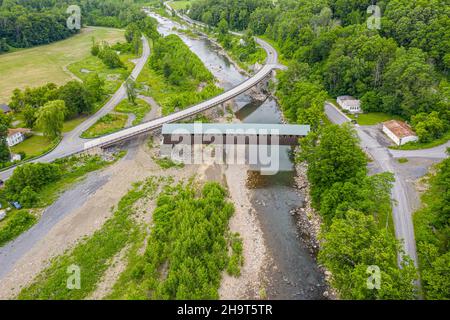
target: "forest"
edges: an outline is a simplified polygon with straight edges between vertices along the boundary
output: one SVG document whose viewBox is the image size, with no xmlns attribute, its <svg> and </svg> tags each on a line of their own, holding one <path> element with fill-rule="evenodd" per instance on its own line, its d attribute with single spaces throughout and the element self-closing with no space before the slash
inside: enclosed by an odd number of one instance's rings
<svg viewBox="0 0 450 320">
<path fill-rule="evenodd" d="M 9 51 L 13 48 L 25 48 L 45 44 L 64 39 L 78 32 L 78 30 L 71 30 L 67 27 L 66 22 L 69 15 L 65 12 L 70 5 L 79 5 L 81 9 L 81 21 L 83 25 L 89 25 L 122 28 L 132 22 L 141 20 L 145 17 L 144 13 L 140 11 L 140 6 L 121 0 L 92 0 L 88 1 L 78 0 L 0 0 L 0 53 Z"/>
<path fill-rule="evenodd" d="M 240 30 L 250 29 L 254 34 L 268 38 L 276 44 L 285 60 L 289 61 L 290 70 L 282 76 L 279 91 L 282 107 L 292 121 L 302 121 L 306 117 L 317 116 L 317 109 L 309 109 L 325 98 L 349 94 L 361 99 L 363 110 L 370 112 L 382 112 L 400 116 L 413 125 L 423 143 L 442 137 L 450 128 L 450 87 L 449 83 L 450 59 L 450 7 L 442 0 L 425 0 L 413 2 L 405 0 L 378 1 L 382 14 L 380 29 L 369 29 L 366 24 L 368 16 L 366 9 L 373 1 L 363 0 L 344 1 L 334 0 L 281 0 L 274 3 L 264 0 L 223 1 L 217 0 L 201 0 L 193 3 L 189 15 L 217 27 L 222 19 L 226 20 L 231 29 Z M 321 95 L 308 94 L 307 88 L 311 88 Z M 315 103 L 305 103 L 309 100 Z"/>
<path fill-rule="evenodd" d="M 316 130 L 301 142 L 302 152 L 298 153 L 296 161 L 309 163 L 307 172 L 313 207 L 319 212 L 323 219 L 321 234 L 322 242 L 318 257 L 320 262 L 332 273 L 331 283 L 342 299 L 414 299 L 415 291 L 413 280 L 417 279 L 416 269 L 411 259 L 404 254 L 399 241 L 395 239 L 391 214 L 391 201 L 390 192 L 394 179 L 392 173 L 384 173 L 368 176 L 367 171 L 368 160 L 364 152 L 360 149 L 355 130 L 349 126 L 328 125 Z M 370 290 L 367 286 L 367 267 L 375 264 L 380 267 L 383 284 L 379 290 Z M 397 267 L 397 253 L 403 260 L 401 268 Z"/>
<path fill-rule="evenodd" d="M 444 162 L 438 165 L 436 173 L 431 175 L 427 182 L 429 189 L 422 197 L 422 202 L 426 204 L 422 209 L 415 213 L 414 217 L 415 231 L 423 285 L 426 297 L 430 299 L 450 299 L 450 271 L 449 273 L 450 259 L 449 243 L 450 239 L 450 159 L 446 159 Z"/>
</svg>

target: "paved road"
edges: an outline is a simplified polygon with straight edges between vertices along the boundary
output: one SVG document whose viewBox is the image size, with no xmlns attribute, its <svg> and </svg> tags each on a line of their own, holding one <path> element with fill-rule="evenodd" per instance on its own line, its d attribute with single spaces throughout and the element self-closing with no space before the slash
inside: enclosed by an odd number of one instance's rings
<svg viewBox="0 0 450 320">
<path fill-rule="evenodd" d="M 384 171 L 393 173 L 395 178 L 395 182 L 392 189 L 393 207 L 393 215 L 396 237 L 403 240 L 405 251 L 414 261 L 417 267 L 417 261 L 416 244 L 412 219 L 412 215 L 414 211 L 413 205 L 414 201 L 410 198 L 410 194 L 406 192 L 407 188 L 407 182 L 405 177 L 396 172 L 396 158 L 404 157 L 407 158 L 421 158 L 444 159 L 448 156 L 445 152 L 446 148 L 450 146 L 450 142 L 438 147 L 426 150 L 413 150 L 409 151 L 393 150 L 387 148 L 383 146 L 373 137 L 368 134 L 358 125 L 354 126 L 361 141 L 361 147 L 369 153 L 378 166 Z M 346 123 L 352 120 L 330 103 L 325 103 L 325 111 L 328 117 L 333 123 L 340 124 Z"/>
<path fill-rule="evenodd" d="M 181 120 L 188 118 L 225 102 L 245 92 L 259 83 L 272 73 L 273 69 L 278 69 L 283 67 L 277 64 L 278 58 L 277 51 L 270 44 L 258 38 L 257 41 L 267 53 L 267 57 L 266 64 L 253 76 L 230 90 L 225 92 L 218 96 L 194 106 L 161 118 L 134 126 L 100 138 L 87 141 L 80 138 L 81 133 L 87 129 L 97 121 L 102 116 L 110 112 L 126 95 L 124 84 L 104 107 L 74 130 L 65 136 L 59 146 L 53 151 L 45 156 L 35 160 L 34 162 L 50 162 L 56 159 L 86 150 L 111 144 L 128 139 L 159 128 L 164 124 Z M 145 38 L 144 53 L 132 74 L 135 78 L 140 73 L 148 57 L 150 50 Z M 14 168 L 0 173 L 0 179 L 5 180 L 10 177 Z"/>
<path fill-rule="evenodd" d="M 92 115 L 86 120 L 70 132 L 64 134 L 63 138 L 59 145 L 51 152 L 37 159 L 31 162 L 51 162 L 57 159 L 81 150 L 84 144 L 87 140 L 80 138 L 81 134 L 93 125 L 98 119 L 112 111 L 121 101 L 127 97 L 125 84 L 122 85 L 114 94 L 106 104 L 96 113 Z M 130 76 L 136 79 L 144 67 L 150 55 L 150 49 L 148 41 L 145 37 L 142 37 L 143 47 L 142 55 L 136 62 L 136 64 Z M 0 172 L 0 179 L 5 180 L 11 176 L 15 168 L 11 168 L 11 169 Z"/>
</svg>

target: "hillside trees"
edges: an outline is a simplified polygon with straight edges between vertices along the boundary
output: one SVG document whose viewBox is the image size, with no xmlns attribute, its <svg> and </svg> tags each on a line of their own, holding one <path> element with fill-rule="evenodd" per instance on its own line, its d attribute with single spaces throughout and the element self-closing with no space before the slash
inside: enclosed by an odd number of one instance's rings
<svg viewBox="0 0 450 320">
<path fill-rule="evenodd" d="M 449 250 L 450 236 L 450 159 L 446 159 L 442 163 L 438 165 L 436 174 L 430 178 L 428 191 L 422 196 L 423 208 L 414 214 L 414 221 L 419 261 L 424 291 L 426 297 L 432 299 L 450 299 L 450 254 Z"/>
<path fill-rule="evenodd" d="M 154 44 L 153 54 L 151 55 L 149 63 L 152 68 L 162 74 L 172 84 L 180 86 L 187 85 L 193 82 L 210 82 L 214 79 L 212 75 L 202 62 L 182 41 L 177 35 L 170 35 L 166 37 L 158 39 Z"/>
<path fill-rule="evenodd" d="M 373 217 L 354 210 L 347 211 L 346 218 L 335 218 L 331 224 L 329 231 L 323 235 L 323 243 L 319 255 L 319 260 L 332 272 L 332 285 L 337 288 L 342 299 L 414 299 L 415 293 L 413 281 L 416 277 L 416 271 L 411 259 L 403 255 L 400 244 L 388 231 L 378 228 Z M 367 283 L 369 274 L 367 270 L 369 266 L 378 266 L 381 273 L 379 290 L 372 290 L 368 288 Z M 397 267 L 397 256 L 398 252 L 403 257 L 402 268 Z"/>
<path fill-rule="evenodd" d="M 391 204 L 391 190 L 394 179 L 392 173 L 383 173 L 367 177 L 367 158 L 359 147 L 355 132 L 350 126 L 329 125 L 311 133 L 301 144 L 302 152 L 298 154 L 298 161 L 307 161 L 308 165 L 307 175 L 311 186 L 310 192 L 314 206 L 325 220 L 321 233 L 322 243 L 318 260 L 332 272 L 332 284 L 338 291 L 340 296 L 345 299 L 412 299 L 415 294 L 413 281 L 416 277 L 416 271 L 411 259 L 404 254 L 400 244 L 395 238 L 390 228 Z M 377 266 L 381 273 L 381 287 L 376 290 L 370 290 L 367 284 L 369 266 Z M 401 268 L 397 267 L 397 256 L 402 258 Z"/>
</svg>

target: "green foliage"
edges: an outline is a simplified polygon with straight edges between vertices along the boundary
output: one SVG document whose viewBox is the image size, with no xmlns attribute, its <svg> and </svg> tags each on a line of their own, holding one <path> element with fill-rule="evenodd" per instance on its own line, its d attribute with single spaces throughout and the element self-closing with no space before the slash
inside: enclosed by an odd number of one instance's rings
<svg viewBox="0 0 450 320">
<path fill-rule="evenodd" d="M 226 202 L 226 191 L 216 183 L 207 183 L 199 193 L 192 184 L 169 187 L 158 197 L 157 206 L 153 214 L 153 228 L 149 238 L 147 248 L 143 259 L 133 264 L 132 269 L 126 270 L 115 286 L 112 298 L 155 299 L 217 299 L 221 276 L 221 272 L 227 267 L 228 257 L 227 242 L 225 236 L 228 230 L 228 222 L 234 210 L 232 204 Z"/>
<path fill-rule="evenodd" d="M 402 254 L 401 247 L 393 235 L 386 231 L 378 229 L 373 217 L 350 209 L 344 219 L 339 218 L 334 220 L 329 229 L 323 236 L 323 241 L 319 255 L 319 260 L 332 272 L 332 285 L 338 289 L 340 296 L 345 299 L 414 299 L 414 286 L 413 281 L 417 278 L 414 264 L 410 258 L 402 255 L 403 259 L 401 270 L 397 265 L 397 253 Z M 369 266 L 379 266 L 381 274 L 380 290 L 370 290 L 367 285 L 367 280 L 370 274 L 366 271 Z"/>
<path fill-rule="evenodd" d="M 220 0 L 200 0 L 192 3 L 192 5 L 189 14 L 193 19 L 201 21 L 213 26 L 218 26 L 224 19 L 231 30 L 243 30 L 247 29 L 251 14 L 257 7 L 266 8 L 272 8 L 273 4 L 272 1 L 266 0 L 233 0 L 224 2 Z"/>
<path fill-rule="evenodd" d="M 428 114 L 426 113 L 421 113 L 416 115 L 412 117 L 412 124 L 418 137 L 420 142 L 425 143 L 439 138 L 449 129 L 447 124 L 445 123 L 445 119 L 441 119 L 438 112 L 434 111 Z"/>
<path fill-rule="evenodd" d="M 133 122 L 133 125 L 137 125 L 137 124 L 141 123 L 145 116 L 150 110 L 151 108 L 149 104 L 143 100 L 139 99 L 137 99 L 135 104 L 130 103 L 128 100 L 123 100 L 116 106 L 115 111 L 123 113 L 130 113 L 134 114 L 136 118 Z"/>
<path fill-rule="evenodd" d="M 97 120 L 98 121 L 87 130 L 82 133 L 81 137 L 86 139 L 90 139 L 98 137 L 115 132 L 123 128 L 127 122 L 128 116 L 123 114 L 113 114 L 109 113 Z"/>
<path fill-rule="evenodd" d="M 7 180 L 5 184 L 5 192 L 10 200 L 16 201 L 22 191 L 27 187 L 29 187 L 36 191 L 40 190 L 44 186 L 53 182 L 60 178 L 61 174 L 59 166 L 55 164 L 37 163 L 30 163 L 17 167 L 10 179 Z"/>
<path fill-rule="evenodd" d="M 170 35 L 155 41 L 153 49 L 153 53 L 150 59 L 150 66 L 165 77 L 170 83 L 181 87 L 191 85 L 192 83 L 205 82 L 209 82 L 213 81 L 213 76 L 200 60 L 183 42 L 177 35 Z"/>
<path fill-rule="evenodd" d="M 41 108 L 37 111 L 36 116 L 36 122 L 37 126 L 41 128 L 45 135 L 49 140 L 53 140 L 60 137 L 61 135 L 64 122 L 64 118 L 67 111 L 66 110 L 65 102 L 61 100 L 56 100 L 47 103 Z"/>
<path fill-rule="evenodd" d="M 9 148 L 7 142 L 8 133 L 8 129 L 11 123 L 11 121 L 10 117 L 2 113 L 1 115 L 0 113 L 0 163 L 5 163 L 9 161 L 10 159 L 10 153 Z"/>
<path fill-rule="evenodd" d="M 98 54 L 98 56 L 106 66 L 112 69 L 117 68 L 124 68 L 125 66 L 123 62 L 121 61 L 119 56 L 117 52 L 113 49 L 107 43 L 103 43 Z"/>
<path fill-rule="evenodd" d="M 7 214 L 12 216 L 5 218 L 7 219 L 0 224 L 0 247 L 12 240 L 35 224 L 37 220 L 35 216 L 31 215 L 27 210 L 20 210 L 11 212 Z"/>
<path fill-rule="evenodd" d="M 136 81 L 140 84 L 144 84 L 148 87 L 148 91 L 147 95 L 152 96 L 162 108 L 163 115 L 169 114 L 210 98 L 220 93 L 223 91 L 214 85 L 214 77 L 201 61 L 178 36 L 174 35 L 169 36 L 155 41 L 149 65 L 147 65 Z"/>
<path fill-rule="evenodd" d="M 79 244 L 71 251 L 55 259 L 50 266 L 40 274 L 30 286 L 22 290 L 18 298 L 23 299 L 81 299 L 85 298 L 95 289 L 97 284 L 104 272 L 109 267 L 109 260 L 113 257 L 131 241 L 135 240 L 137 236 L 138 227 L 132 217 L 135 210 L 134 205 L 138 200 L 155 192 L 157 185 L 156 179 L 149 179 L 143 183 L 136 183 L 133 187 L 120 201 L 117 209 L 109 220 L 97 231 L 89 238 Z M 80 290 L 71 290 L 66 287 L 67 275 L 67 268 L 74 263 L 81 268 L 82 284 Z"/>
<path fill-rule="evenodd" d="M 450 299 L 450 292 L 449 288 L 450 282 L 449 276 L 450 272 L 449 254 L 450 224 L 450 159 L 446 159 L 442 163 L 438 165 L 438 171 L 429 181 L 429 190 L 422 196 L 422 200 L 424 207 L 414 214 L 414 221 L 415 231 L 423 289 L 426 297 L 430 299 Z"/>
<path fill-rule="evenodd" d="M 243 243 L 242 239 L 237 232 L 229 235 L 230 239 L 229 239 L 231 250 L 232 248 L 232 254 L 229 260 L 227 268 L 227 273 L 233 276 L 238 277 L 240 276 L 240 269 L 243 265 L 244 261 L 243 254 Z"/>
<path fill-rule="evenodd" d="M 348 125 L 343 126 L 331 125 L 323 128 L 318 135 L 310 135 L 307 141 L 301 141 L 302 149 L 301 157 L 309 163 L 308 170 L 308 178 L 312 187 L 311 193 L 314 204 L 319 207 L 321 197 L 323 193 L 336 183 L 344 183 L 351 180 L 366 174 L 367 159 L 365 155 L 359 147 L 356 132 Z"/>
<path fill-rule="evenodd" d="M 169 158 L 156 158 L 156 157 L 152 159 L 163 169 L 178 168 L 183 168 L 184 166 L 184 164 L 175 162 Z"/>
</svg>

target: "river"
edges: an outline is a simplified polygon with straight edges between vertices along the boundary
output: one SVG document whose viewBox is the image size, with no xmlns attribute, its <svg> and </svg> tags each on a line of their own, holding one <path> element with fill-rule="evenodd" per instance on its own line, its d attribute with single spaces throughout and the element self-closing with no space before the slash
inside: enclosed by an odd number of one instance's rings
<svg viewBox="0 0 450 320">
<path fill-rule="evenodd" d="M 290 212 L 301 205 L 305 198 L 294 187 L 294 171 L 290 147 L 280 147 L 280 171 L 275 175 L 262 175 L 257 171 L 248 170 L 248 184 L 250 189 L 251 201 L 255 209 L 263 231 L 266 244 L 272 261 L 266 270 L 266 276 L 269 281 L 266 291 L 268 299 L 323 299 L 324 283 L 324 277 L 306 246 L 300 239 L 296 219 Z M 176 33 L 202 61 L 218 80 L 218 85 L 227 90 L 246 80 L 246 76 L 241 74 L 226 56 L 222 55 L 218 47 L 206 37 L 192 38 L 175 30 L 185 28 L 172 20 L 151 14 L 160 22 L 158 29 L 161 34 L 166 35 Z M 276 100 L 270 97 L 263 102 L 255 102 L 248 94 L 243 94 L 235 99 L 235 115 L 244 123 L 282 123 L 282 115 Z"/>
</svg>

